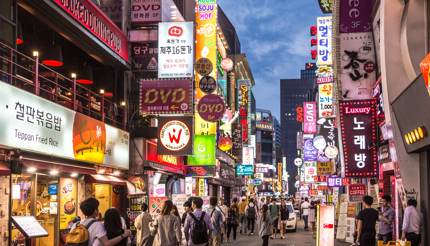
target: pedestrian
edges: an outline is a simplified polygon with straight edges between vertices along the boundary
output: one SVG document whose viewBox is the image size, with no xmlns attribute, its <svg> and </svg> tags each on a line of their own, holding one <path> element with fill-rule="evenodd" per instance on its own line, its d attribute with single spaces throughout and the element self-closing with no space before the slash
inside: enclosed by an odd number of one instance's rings
<svg viewBox="0 0 430 246">
<path fill-rule="evenodd" d="M 154 237 L 151 234 L 150 228 L 149 226 L 151 222 L 152 224 L 152 216 L 149 214 L 148 209 L 148 205 L 144 202 L 141 206 L 142 213 L 137 216 L 135 220 L 134 224 L 136 228 L 136 245 L 139 246 L 152 246 L 153 241 Z"/>
<path fill-rule="evenodd" d="M 285 239 L 284 233 L 286 232 L 287 220 L 288 222 L 289 216 L 289 212 L 288 208 L 284 199 L 281 199 L 281 205 L 279 208 L 280 227 L 280 229 L 281 239 Z"/>
<path fill-rule="evenodd" d="M 173 205 L 172 209 L 171 214 L 179 218 L 179 220 L 181 220 L 181 216 L 179 214 L 178 209 L 176 205 Z"/>
<path fill-rule="evenodd" d="M 311 201 L 310 205 L 309 212 L 308 220 L 311 226 L 311 228 L 313 235 L 314 239 L 316 236 L 316 214 L 317 204 L 319 204 L 315 201 Z"/>
<path fill-rule="evenodd" d="M 99 201 L 94 198 L 88 198 L 81 202 L 80 207 L 81 211 L 85 217 L 84 220 L 78 222 L 73 225 L 70 232 L 66 237 L 66 244 L 75 244 L 84 243 L 84 242 L 76 240 L 84 237 L 83 232 L 83 226 L 88 232 L 88 238 L 87 245 L 98 246 L 112 246 L 116 245 L 126 238 L 130 237 L 132 231 L 128 230 L 124 230 L 122 234 L 118 235 L 114 238 L 108 239 L 106 230 L 102 222 L 97 220 L 99 213 Z"/>
<path fill-rule="evenodd" d="M 106 231 L 106 235 L 108 239 L 112 239 L 123 234 L 124 232 L 123 224 L 121 216 L 119 210 L 115 208 L 111 208 L 107 210 L 106 211 L 104 217 L 104 226 Z M 117 246 L 127 246 L 127 239 L 129 238 L 124 237 L 121 241 L 115 244 Z"/>
<path fill-rule="evenodd" d="M 184 207 L 184 211 L 185 211 L 182 216 L 181 221 L 182 226 L 186 225 L 185 224 L 186 219 L 188 215 L 188 214 L 192 212 L 191 203 L 191 201 L 186 200 L 188 201 L 184 202 L 183 207 Z"/>
<path fill-rule="evenodd" d="M 358 221 L 357 226 L 357 238 L 359 245 L 364 246 L 374 246 L 376 242 L 376 233 L 375 226 L 378 219 L 379 215 L 378 211 L 370 207 L 373 203 L 373 198 L 370 196 L 363 196 L 363 202 L 364 210 L 360 211 L 357 217 Z"/>
<path fill-rule="evenodd" d="M 422 219 L 421 215 L 417 209 L 417 201 L 414 199 L 409 199 L 407 203 L 407 206 L 404 212 L 404 216 L 402 230 L 402 238 L 403 242 L 406 239 L 411 242 L 411 246 L 417 246 L 420 244 L 421 240 L 421 234 L 420 236 L 421 227 L 423 226 Z"/>
<path fill-rule="evenodd" d="M 247 205 L 246 197 L 242 197 L 242 198 L 238 205 L 239 211 L 240 229 L 240 234 L 246 234 L 247 232 L 247 223 L 246 216 L 245 212 Z"/>
<path fill-rule="evenodd" d="M 378 240 L 382 240 L 384 244 L 388 244 L 389 241 L 392 241 L 393 237 L 393 225 L 395 217 L 395 212 L 393 208 L 391 206 L 391 196 L 389 195 L 384 195 L 381 200 L 382 204 L 382 207 L 378 209 L 379 215 L 379 231 Z"/>
<path fill-rule="evenodd" d="M 155 231 L 155 236 L 153 246 L 179 246 L 182 239 L 182 235 L 180 222 L 180 218 L 172 214 L 173 206 L 173 202 L 170 200 L 166 200 L 163 205 L 160 213 L 153 223 L 153 227 Z"/>
<path fill-rule="evenodd" d="M 250 201 L 246 208 L 245 212 L 247 220 L 247 226 L 249 231 L 249 235 L 254 235 L 255 224 L 257 217 L 257 211 L 258 209 L 256 204 L 255 204 L 253 199 L 250 199 Z"/>
<path fill-rule="evenodd" d="M 226 233 L 227 229 L 227 219 L 228 211 L 229 207 L 225 204 L 225 202 L 223 198 L 221 198 L 219 202 L 219 208 L 221 209 L 223 217 L 223 224 L 224 226 L 221 232 L 221 243 L 225 242 L 224 241 L 224 237 Z"/>
<path fill-rule="evenodd" d="M 229 241 L 231 232 L 233 232 L 233 238 L 234 242 L 236 240 L 237 232 L 237 228 L 239 224 L 239 211 L 238 207 L 236 203 L 233 203 L 230 207 L 228 211 L 227 218 L 227 241 Z"/>
<path fill-rule="evenodd" d="M 272 233 L 273 228 L 272 230 L 273 221 L 271 220 L 271 216 L 269 210 L 269 208 L 265 203 L 262 208 L 261 214 L 258 225 L 259 225 L 259 235 L 262 239 L 263 241 L 262 246 L 268 246 L 269 244 L 269 237 Z"/>
<path fill-rule="evenodd" d="M 307 230 L 308 230 L 309 227 L 308 224 L 309 211 L 310 205 L 308 198 L 306 197 L 301 205 L 302 215 L 304 222 L 304 229 Z"/>
<path fill-rule="evenodd" d="M 204 246 L 208 244 L 210 237 L 210 233 L 213 229 L 213 227 L 210 216 L 202 210 L 203 202 L 202 198 L 198 197 L 194 197 L 192 201 L 192 206 L 193 212 L 189 213 L 186 220 L 184 228 L 185 235 L 187 242 L 188 246 L 195 246 L 199 245 Z"/>
<path fill-rule="evenodd" d="M 210 239 L 209 244 L 211 246 L 220 246 L 221 244 L 221 234 L 224 227 L 223 216 L 221 210 L 217 205 L 218 201 L 217 197 L 210 197 L 209 204 L 210 202 L 210 206 L 207 210 L 207 214 L 209 214 L 211 219 L 211 222 L 213 226 L 213 228 Z"/>
<path fill-rule="evenodd" d="M 271 203 L 268 207 L 270 215 L 270 218 L 273 224 L 272 229 L 273 227 L 273 233 L 271 237 L 271 239 L 275 239 L 277 234 L 278 229 L 279 217 L 279 207 L 276 203 L 276 199 L 274 197 L 271 199 Z"/>
</svg>

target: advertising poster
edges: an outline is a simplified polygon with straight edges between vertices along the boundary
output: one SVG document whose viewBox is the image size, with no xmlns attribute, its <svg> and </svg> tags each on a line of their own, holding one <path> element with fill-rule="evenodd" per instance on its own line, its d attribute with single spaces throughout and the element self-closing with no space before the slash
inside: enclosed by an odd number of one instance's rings
<svg viewBox="0 0 430 246">
<path fill-rule="evenodd" d="M 317 112 L 316 103 L 314 102 L 304 102 L 304 113 L 303 132 L 306 134 L 315 134 L 317 130 L 316 125 Z"/>
<path fill-rule="evenodd" d="M 254 148 L 252 147 L 243 147 L 242 156 L 242 163 L 245 165 L 254 165 Z"/>
<path fill-rule="evenodd" d="M 132 0 L 131 3 L 131 22 L 134 24 L 142 24 L 159 22 L 162 20 L 161 3 L 162 0 Z"/>
<path fill-rule="evenodd" d="M 362 0 L 358 1 L 340 1 L 340 24 L 339 33 L 351 33 L 368 32 L 372 31 L 372 25 L 371 21 L 373 4 L 376 1 L 372 0 Z"/>
<path fill-rule="evenodd" d="M 318 17 L 317 20 L 317 30 L 318 28 L 317 37 L 317 53 L 318 51 L 317 60 L 317 66 L 330 65 L 334 64 L 333 63 L 332 56 L 332 28 L 333 30 L 332 23 L 332 16 L 327 16 L 323 17 Z"/>
<path fill-rule="evenodd" d="M 187 158 L 187 165 L 192 166 L 215 166 L 216 158 L 215 159 L 216 149 L 216 135 L 194 135 L 194 148 L 193 155 L 189 155 Z"/>
<path fill-rule="evenodd" d="M 319 118 L 329 118 L 334 117 L 333 93 L 334 89 L 334 84 L 332 83 L 325 83 L 323 84 L 319 84 L 318 87 L 318 108 Z"/>
<path fill-rule="evenodd" d="M 156 42 L 140 42 L 138 43 L 133 43 L 131 44 L 132 52 L 133 56 L 132 61 L 133 68 L 137 70 L 147 71 L 151 71 L 153 72 L 157 71 L 158 67 L 158 43 Z"/>
<path fill-rule="evenodd" d="M 312 161 L 317 161 L 318 157 L 318 149 L 315 148 L 313 142 L 313 135 L 304 135 L 303 137 L 304 141 L 303 150 L 303 159 L 305 162 Z"/>
<path fill-rule="evenodd" d="M 364 33 L 344 33 L 340 34 L 340 56 L 341 64 L 339 77 L 341 82 L 342 94 L 344 100 L 348 100 L 371 99 L 373 96 L 373 88 L 376 81 L 376 70 L 375 55 L 372 32 L 366 32 Z"/>
<path fill-rule="evenodd" d="M 376 141 L 376 133 L 377 129 L 376 116 L 376 100 L 361 100 L 359 101 L 340 101 L 339 103 L 341 135 L 343 146 L 344 155 L 345 177 L 378 177 L 378 167 Z"/>
<path fill-rule="evenodd" d="M 317 246 L 330 246 L 335 245 L 334 241 L 335 229 L 335 207 L 333 206 L 318 206 L 318 218 L 317 225 L 318 223 L 317 236 Z"/>
<path fill-rule="evenodd" d="M 193 82 L 190 80 L 140 80 L 140 112 L 143 114 L 188 114 L 193 112 Z"/>
<path fill-rule="evenodd" d="M 194 45 L 193 41 L 194 31 L 194 22 L 160 22 L 158 28 L 158 46 L 159 44 L 158 53 L 158 78 L 188 78 L 193 77 L 194 54 L 193 49 Z"/>
<path fill-rule="evenodd" d="M 365 184 L 351 184 L 349 185 L 348 186 L 348 190 L 349 202 L 362 202 L 363 197 L 367 194 L 367 189 Z"/>
<path fill-rule="evenodd" d="M 176 155 L 180 156 L 193 154 L 192 147 L 193 117 L 188 117 L 185 116 L 181 117 L 159 117 L 158 122 L 158 142 L 157 153 L 161 155 Z"/>
<path fill-rule="evenodd" d="M 159 215 L 161 211 L 164 201 L 168 200 L 168 197 L 154 197 L 150 196 L 149 201 L 149 211 L 150 213 L 153 217 Z"/>
<path fill-rule="evenodd" d="M 0 124 L 2 127 L 0 134 L 0 145 L 42 154 L 75 160 L 112 167 L 123 169 L 129 169 L 129 133 L 125 131 L 115 128 L 95 119 L 76 112 L 3 82 L 0 82 Z"/>
<path fill-rule="evenodd" d="M 68 229 L 69 222 L 73 220 L 77 215 L 77 210 L 79 205 L 77 201 L 77 180 L 70 178 L 60 178 L 59 186 L 60 190 L 59 194 L 60 196 L 60 209 L 59 213 L 60 215 L 59 221 L 60 219 L 60 230 Z"/>
</svg>

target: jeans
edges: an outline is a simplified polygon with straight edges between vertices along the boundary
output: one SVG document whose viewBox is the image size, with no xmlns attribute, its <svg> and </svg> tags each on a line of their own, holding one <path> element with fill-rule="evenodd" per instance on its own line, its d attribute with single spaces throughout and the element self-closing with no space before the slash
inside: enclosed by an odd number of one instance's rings
<svg viewBox="0 0 430 246">
<path fill-rule="evenodd" d="M 304 225 L 305 223 L 304 228 L 304 229 L 308 229 L 308 215 L 303 215 Z"/>
<path fill-rule="evenodd" d="M 212 235 L 210 240 L 209 242 L 209 246 L 220 246 L 221 244 L 221 234 L 217 234 L 219 235 L 214 236 L 216 235 Z"/>
<path fill-rule="evenodd" d="M 228 240 L 230 238 L 230 234 L 233 229 L 233 240 L 236 240 L 237 229 L 238 225 L 236 224 L 228 224 L 227 237 Z"/>
<path fill-rule="evenodd" d="M 247 231 L 247 218 L 244 214 L 240 214 L 239 216 L 240 222 L 240 232 L 242 233 L 246 233 Z"/>
<path fill-rule="evenodd" d="M 392 233 L 389 233 L 385 234 L 379 234 L 378 236 L 378 240 L 383 241 L 384 244 L 386 244 L 390 241 L 392 241 Z"/>
<path fill-rule="evenodd" d="M 249 218 L 247 219 L 248 223 L 248 230 L 251 232 L 249 233 L 254 233 L 255 223 L 255 219 L 251 219 Z"/>
<path fill-rule="evenodd" d="M 263 239 L 263 243 L 262 246 L 268 246 L 269 244 L 269 235 L 265 235 L 261 238 Z"/>
<path fill-rule="evenodd" d="M 412 233 L 407 233 L 406 235 L 406 239 L 411 242 L 411 246 L 419 246 L 420 242 L 421 242 L 421 238 L 420 234 Z"/>
</svg>

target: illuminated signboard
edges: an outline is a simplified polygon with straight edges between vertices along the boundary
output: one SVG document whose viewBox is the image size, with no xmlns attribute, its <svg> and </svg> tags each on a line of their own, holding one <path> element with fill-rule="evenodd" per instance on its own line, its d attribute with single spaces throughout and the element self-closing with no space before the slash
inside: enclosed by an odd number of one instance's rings
<svg viewBox="0 0 430 246">
<path fill-rule="evenodd" d="M 187 161 L 187 165 L 194 166 L 215 166 L 216 158 L 215 160 L 216 146 L 216 139 L 215 135 L 195 135 L 194 138 L 194 148 L 193 155 L 188 156 Z"/>
<path fill-rule="evenodd" d="M 318 92 L 319 90 L 318 97 L 318 106 L 319 118 L 327 118 L 334 117 L 334 109 L 333 100 L 334 84 L 332 83 L 327 83 L 323 84 L 319 84 L 318 87 Z"/>
<path fill-rule="evenodd" d="M 236 175 L 239 176 L 252 176 L 254 172 L 254 166 L 252 165 L 237 165 L 236 168 Z"/>
<path fill-rule="evenodd" d="M 317 26 L 318 30 L 317 35 L 317 42 L 318 40 L 317 49 L 318 54 L 317 57 L 317 62 L 316 62 L 318 66 L 323 65 L 332 65 L 333 61 L 332 60 L 332 17 L 330 16 L 327 16 L 323 17 L 318 17 L 317 20 Z"/>
<path fill-rule="evenodd" d="M 338 187 L 347 186 L 349 184 L 349 180 L 348 178 L 344 178 L 335 176 L 329 176 L 327 179 L 327 185 L 330 187 Z"/>
<path fill-rule="evenodd" d="M 322 246 L 335 245 L 334 239 L 335 233 L 335 207 L 333 206 L 324 205 L 324 206 L 319 205 L 318 207 L 318 211 L 317 216 L 318 214 L 317 222 L 318 226 L 317 227 L 317 246 Z"/>
<path fill-rule="evenodd" d="M 303 131 L 306 134 L 315 134 L 317 131 L 316 123 L 317 113 L 316 103 L 314 102 L 304 102 L 304 107 L 303 105 L 304 110 L 304 114 Z"/>
</svg>

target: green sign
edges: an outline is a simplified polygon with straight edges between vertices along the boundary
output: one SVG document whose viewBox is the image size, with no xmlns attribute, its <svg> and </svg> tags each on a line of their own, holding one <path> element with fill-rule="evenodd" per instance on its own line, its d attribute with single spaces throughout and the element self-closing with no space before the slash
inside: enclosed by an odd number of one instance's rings
<svg viewBox="0 0 430 246">
<path fill-rule="evenodd" d="M 211 166 L 215 165 L 216 159 L 216 135 L 195 135 L 194 140 L 193 155 L 187 157 L 187 165 L 194 166 Z"/>
</svg>

